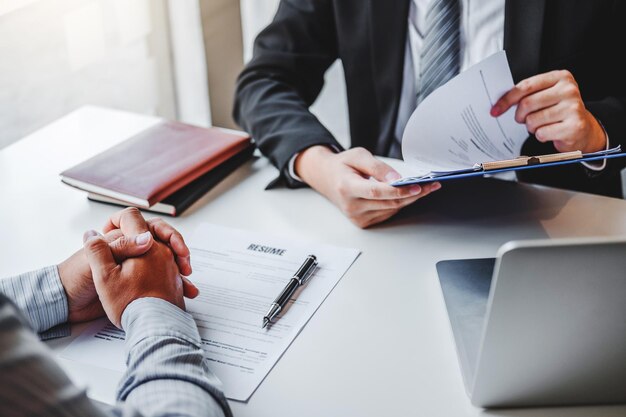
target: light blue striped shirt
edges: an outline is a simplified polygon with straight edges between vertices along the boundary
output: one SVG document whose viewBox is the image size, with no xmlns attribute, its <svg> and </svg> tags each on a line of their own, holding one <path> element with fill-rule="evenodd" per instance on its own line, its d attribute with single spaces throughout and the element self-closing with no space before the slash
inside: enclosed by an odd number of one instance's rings
<svg viewBox="0 0 626 417">
<path fill-rule="evenodd" d="M 7 279 L 0 279 L 0 417 L 41 416 L 208 416 L 232 416 L 231 412 L 217 379 L 208 369 L 197 328 L 191 315 L 164 300 L 153 298 L 142 298 L 131 303 L 123 313 L 122 322 L 126 335 L 127 370 L 119 385 L 117 394 L 118 404 L 111 408 L 91 401 L 83 390 L 75 387 L 54 360 L 50 351 L 32 332 L 29 327 L 38 332 L 41 338 L 57 337 L 69 334 L 67 298 L 59 277 L 57 267 L 53 266 Z"/>
</svg>

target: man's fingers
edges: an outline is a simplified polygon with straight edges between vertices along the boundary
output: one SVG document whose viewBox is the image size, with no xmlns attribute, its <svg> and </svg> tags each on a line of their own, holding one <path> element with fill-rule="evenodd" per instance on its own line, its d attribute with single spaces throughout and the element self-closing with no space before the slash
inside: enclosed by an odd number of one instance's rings
<svg viewBox="0 0 626 417">
<path fill-rule="evenodd" d="M 364 216 L 365 220 L 362 220 L 362 224 L 356 224 L 360 227 L 365 228 L 387 220 L 396 214 L 403 208 L 439 189 L 441 188 L 441 184 L 438 181 L 433 183 L 425 184 L 422 193 L 414 198 L 408 198 L 402 201 L 402 205 L 396 208 L 374 210 L 369 213 L 369 216 Z"/>
<path fill-rule="evenodd" d="M 441 188 L 440 183 L 436 182 L 434 183 L 425 184 L 421 187 L 422 191 L 418 194 L 402 198 L 378 200 L 370 200 L 364 201 L 364 209 L 369 211 L 372 210 L 399 210 L 409 205 L 435 191 Z"/>
<path fill-rule="evenodd" d="M 102 237 L 102 235 L 98 232 L 94 230 L 87 230 L 83 235 L 83 243 L 84 243 L 88 242 L 86 241 L 93 237 Z"/>
<path fill-rule="evenodd" d="M 101 235 L 95 235 L 91 232 L 87 232 L 85 235 L 84 250 L 94 278 L 94 281 L 108 277 L 118 266 L 115 260 L 112 252 L 108 244 Z"/>
<path fill-rule="evenodd" d="M 567 115 L 566 109 L 562 102 L 558 104 L 530 114 L 526 119 L 526 126 L 528 131 L 533 134 L 540 128 L 544 126 L 564 121 Z"/>
<path fill-rule="evenodd" d="M 384 182 L 381 182 L 374 179 L 365 179 L 355 174 L 354 176 L 340 186 L 345 189 L 339 192 L 345 195 L 349 195 L 356 198 L 360 198 L 370 200 L 380 200 L 399 199 L 412 197 L 418 195 L 423 191 L 421 185 L 416 185 L 401 187 L 394 187 Z"/>
<path fill-rule="evenodd" d="M 566 128 L 566 123 L 562 122 L 546 125 L 541 127 L 536 130 L 535 135 L 538 141 L 542 142 L 559 141 L 563 141 L 567 139 L 567 135 L 565 134 Z"/>
<path fill-rule="evenodd" d="M 561 101 L 561 95 L 557 88 L 548 88 L 548 89 L 537 92 L 521 99 L 515 113 L 515 120 L 519 123 L 526 123 L 527 117 L 531 114 L 555 105 Z"/>
<path fill-rule="evenodd" d="M 412 198 L 421 194 L 423 188 L 419 185 L 415 185 L 403 187 L 394 187 L 385 183 L 379 182 L 375 180 L 365 180 L 361 181 L 355 182 L 353 191 L 355 196 L 361 198 L 371 200 L 386 200 Z"/>
<path fill-rule="evenodd" d="M 191 255 L 189 249 L 185 243 L 182 235 L 172 226 L 160 218 L 156 218 L 148 220 L 148 227 L 159 240 L 169 245 L 177 256 L 184 257 Z"/>
<path fill-rule="evenodd" d="M 196 298 L 199 294 L 199 289 L 187 278 L 183 276 L 181 276 L 182 281 L 183 285 L 183 295 L 188 298 L 192 299 Z"/>
<path fill-rule="evenodd" d="M 167 244 L 174 253 L 180 270 L 181 274 L 186 275 L 191 275 L 192 271 L 190 260 L 190 251 L 186 244 L 182 235 L 172 226 L 160 218 L 149 219 L 147 223 L 150 230 L 157 239 Z"/>
<path fill-rule="evenodd" d="M 146 222 L 138 208 L 130 207 L 117 212 L 112 215 L 103 229 L 104 233 L 108 232 L 115 229 L 120 229 L 126 236 L 138 235 L 149 230 Z"/>
<path fill-rule="evenodd" d="M 136 236 L 126 237 L 128 236 L 122 236 L 114 241 L 109 243 L 109 246 L 116 262 L 120 263 L 129 258 L 143 255 L 151 248 L 154 241 L 151 233 L 148 231 Z"/>
<path fill-rule="evenodd" d="M 422 192 L 416 195 L 400 198 L 385 200 L 369 200 L 363 201 L 363 209 L 368 211 L 391 210 L 399 210 L 414 203 L 418 200 L 422 199 L 432 192 L 442 187 L 437 183 L 437 185 L 429 184 L 422 186 Z"/>
<path fill-rule="evenodd" d="M 363 148 L 354 148 L 344 153 L 346 158 L 347 158 L 346 163 L 360 173 L 368 177 L 372 177 L 381 182 L 391 182 L 400 179 L 401 175 L 390 166 L 374 157 L 370 152 Z"/>
<path fill-rule="evenodd" d="M 340 207 L 353 223 L 362 228 L 365 228 L 384 220 L 392 216 L 400 210 L 416 201 L 441 188 L 440 182 L 424 184 L 422 193 L 414 196 L 400 199 L 374 200 L 370 199 L 354 198 L 343 203 Z"/>
<path fill-rule="evenodd" d="M 177 263 L 182 275 L 190 275 L 192 271 L 190 260 L 190 253 L 189 249 L 186 245 L 182 236 L 176 229 L 161 219 L 152 219 L 146 222 L 141 213 L 137 208 L 127 208 L 113 214 L 103 229 L 107 236 L 114 232 L 115 240 L 119 239 L 122 235 L 127 236 L 141 235 L 148 231 L 152 232 L 155 238 L 167 244 L 176 256 Z M 126 255 L 120 252 L 116 252 L 116 257 L 127 258 L 133 256 L 138 256 L 145 253 L 137 248 L 132 248 L 138 255 Z M 119 245 L 123 244 L 132 243 L 130 241 L 120 240 Z M 121 233 L 115 232 L 118 229 Z"/>
<path fill-rule="evenodd" d="M 363 201 L 362 209 L 365 211 L 398 210 L 399 210 L 413 203 L 419 199 L 422 198 L 422 194 L 414 196 L 400 199 L 376 200 L 367 200 Z"/>
<path fill-rule="evenodd" d="M 434 182 L 430 183 L 424 184 L 422 186 L 422 191 L 419 196 L 419 198 L 422 198 L 442 188 L 442 186 L 440 182 Z"/>
<path fill-rule="evenodd" d="M 493 117 L 497 117 L 506 112 L 511 107 L 517 104 L 525 97 L 536 92 L 549 88 L 555 85 L 559 80 L 566 75 L 560 71 L 552 71 L 547 73 L 537 75 L 521 81 L 499 99 L 494 105 L 491 110 L 491 114 Z"/>
<path fill-rule="evenodd" d="M 109 243 L 111 243 L 120 238 L 124 236 L 123 232 L 119 229 L 115 229 L 108 232 L 104 235 L 104 239 Z"/>
</svg>

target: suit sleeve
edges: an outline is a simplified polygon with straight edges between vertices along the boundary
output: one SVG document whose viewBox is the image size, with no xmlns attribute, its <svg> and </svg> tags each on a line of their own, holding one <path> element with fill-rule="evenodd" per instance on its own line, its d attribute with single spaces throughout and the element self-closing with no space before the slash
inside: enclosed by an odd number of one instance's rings
<svg viewBox="0 0 626 417">
<path fill-rule="evenodd" d="M 619 62 L 623 58 L 618 50 L 613 50 L 606 54 L 612 56 L 613 60 L 611 65 L 604 65 L 599 68 L 598 82 L 610 82 L 613 93 L 609 96 L 593 100 L 585 101 L 586 108 L 599 120 L 610 139 L 610 147 L 621 145 L 623 150 L 626 151 L 626 77 L 623 72 L 623 67 Z M 614 1 L 612 14 L 613 20 L 610 24 L 611 30 L 610 36 L 617 44 L 617 40 L 622 41 L 626 39 L 626 30 L 623 24 L 623 20 L 626 16 L 626 2 L 620 1 Z M 622 158 L 607 161 L 606 175 L 618 175 L 618 171 L 626 167 L 626 161 Z"/>
<path fill-rule="evenodd" d="M 271 24 L 261 32 L 255 41 L 253 58 L 238 77 L 233 117 L 255 140 L 259 148 L 279 170 L 289 186 L 297 186 L 287 173 L 288 163 L 292 156 L 313 145 L 327 145 L 341 150 L 341 146 L 332 135 L 308 109 L 315 100 L 323 87 L 325 72 L 338 57 L 332 0 L 281 0 L 278 10 Z"/>
</svg>

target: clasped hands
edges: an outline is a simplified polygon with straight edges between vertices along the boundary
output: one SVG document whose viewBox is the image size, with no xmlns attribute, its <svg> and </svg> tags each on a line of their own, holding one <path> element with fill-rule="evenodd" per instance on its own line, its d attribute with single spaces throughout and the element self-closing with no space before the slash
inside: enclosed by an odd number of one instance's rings
<svg viewBox="0 0 626 417">
<path fill-rule="evenodd" d="M 365 228 L 390 218 L 403 208 L 441 188 L 438 182 L 419 186 L 393 188 L 389 183 L 400 178 L 400 174 L 388 165 L 377 159 L 368 151 L 362 148 L 353 148 L 337 154 L 324 145 L 317 145 L 302 151 L 295 160 L 295 173 L 306 183 L 330 200 L 357 226 Z M 540 142 L 552 142 L 558 153 L 579 150 L 585 153 L 603 150 L 607 145 L 606 133 L 596 118 L 586 109 L 577 83 L 570 71 L 562 70 L 540 74 L 521 81 L 495 103 L 491 111 L 492 117 L 499 117 L 516 104 L 515 118 L 518 123 L 525 124 L 528 131 Z"/>
<path fill-rule="evenodd" d="M 191 274 L 190 253 L 181 234 L 173 227 L 160 218 L 145 220 L 138 209 L 128 208 L 114 214 L 103 229 L 104 236 L 94 231 L 87 231 L 83 238 L 85 246 L 58 266 L 59 276 L 68 298 L 69 322 L 80 322 L 92 320 L 106 315 L 113 324 L 121 329 L 121 317 L 126 307 L 134 300 L 145 297 L 153 297 L 162 299 L 184 309 L 184 297 L 195 298 L 200 291 L 185 277 Z"/>
</svg>

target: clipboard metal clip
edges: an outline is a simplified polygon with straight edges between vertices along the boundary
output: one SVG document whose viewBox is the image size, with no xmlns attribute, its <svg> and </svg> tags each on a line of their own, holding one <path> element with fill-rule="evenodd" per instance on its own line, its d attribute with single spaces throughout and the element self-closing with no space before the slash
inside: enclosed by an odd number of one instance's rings
<svg viewBox="0 0 626 417">
<path fill-rule="evenodd" d="M 573 152 L 568 152 L 534 156 L 529 157 L 527 156 L 522 156 L 512 159 L 496 161 L 484 162 L 480 164 L 483 171 L 489 171 L 523 166 L 538 165 L 545 163 L 579 159 L 583 158 L 583 155 L 581 151 L 571 151 Z"/>
</svg>

